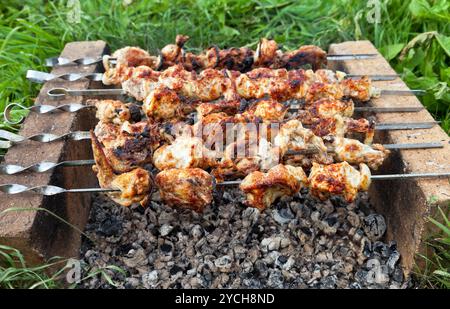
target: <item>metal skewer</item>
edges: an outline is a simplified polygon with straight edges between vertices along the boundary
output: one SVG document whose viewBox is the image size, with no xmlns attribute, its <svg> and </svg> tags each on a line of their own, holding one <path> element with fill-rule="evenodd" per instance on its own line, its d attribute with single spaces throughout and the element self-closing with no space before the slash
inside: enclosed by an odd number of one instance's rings
<svg viewBox="0 0 450 309">
<path fill-rule="evenodd" d="M 108 192 L 120 192 L 120 189 L 102 188 L 87 188 L 67 189 L 56 186 L 49 185 L 30 187 L 18 184 L 4 184 L 0 186 L 0 191 L 9 194 L 17 194 L 30 192 L 48 196 L 64 193 L 85 193 Z M 400 174 L 375 175 L 371 175 L 371 180 L 389 180 L 398 179 L 421 178 L 433 178 L 450 177 L 450 172 L 441 172 L 437 173 L 422 173 Z M 221 186 L 231 186 L 240 185 L 241 180 L 229 181 L 217 182 L 216 185 Z"/>
<path fill-rule="evenodd" d="M 42 83 L 58 79 L 63 79 L 67 81 L 76 81 L 81 79 L 86 78 L 93 81 L 101 81 L 104 73 L 67 73 L 59 75 L 56 75 L 40 71 L 32 70 L 28 70 L 26 76 L 27 79 L 33 82 Z M 352 74 L 348 74 L 344 77 L 354 79 L 359 79 L 366 76 L 370 78 L 373 81 L 390 81 L 394 80 L 400 76 L 396 74 L 390 75 L 366 75 Z"/>
<path fill-rule="evenodd" d="M 25 117 L 21 117 L 19 120 L 15 121 L 11 120 L 11 112 L 14 107 L 19 107 L 20 109 L 41 114 L 44 114 L 57 111 L 72 112 L 76 112 L 82 109 L 96 107 L 93 105 L 87 105 L 76 103 L 65 104 L 57 106 L 49 105 L 35 105 L 28 107 L 26 107 L 19 103 L 10 103 L 5 107 L 4 114 L 4 119 L 6 123 L 13 125 L 21 123 Z M 422 106 L 420 107 L 355 107 L 354 110 L 356 112 L 363 112 L 386 113 L 394 113 L 413 112 L 417 112 L 422 110 L 425 108 Z M 288 110 L 293 111 L 298 111 L 302 107 L 293 107 Z"/>
<path fill-rule="evenodd" d="M 122 89 L 77 89 L 57 88 L 53 88 L 48 91 L 48 95 L 52 98 L 63 98 L 67 96 L 111 96 L 124 95 L 127 93 Z"/>
<path fill-rule="evenodd" d="M 4 139 L 6 141 L 0 141 L 0 149 L 6 149 L 10 148 L 14 145 L 26 141 L 35 141 L 39 142 L 46 143 L 52 142 L 64 139 L 69 139 L 77 141 L 90 139 L 90 135 L 89 131 L 79 131 L 69 132 L 61 135 L 57 135 L 49 133 L 44 133 L 33 135 L 29 137 L 25 137 L 5 130 L 0 130 L 0 139 Z M 429 129 L 440 123 L 438 120 L 434 122 L 403 123 L 381 123 L 375 125 L 375 130 L 404 130 L 425 129 Z"/>
<path fill-rule="evenodd" d="M 85 193 L 106 192 L 110 192 L 121 191 L 116 189 L 100 188 L 87 188 L 71 189 L 67 189 L 56 186 L 49 185 L 41 186 L 30 187 L 18 184 L 5 184 L 0 186 L 0 191 L 9 194 L 17 194 L 29 192 L 34 193 L 40 194 L 46 196 L 50 196 L 63 193 Z"/>
<path fill-rule="evenodd" d="M 70 139 L 76 141 L 90 139 L 89 131 L 77 131 L 66 133 L 61 135 L 57 135 L 48 133 L 37 134 L 29 137 L 24 137 L 20 135 L 4 130 L 0 130 L 0 138 L 7 140 L 5 141 L 0 141 L 0 149 L 6 149 L 10 148 L 14 145 L 26 141 L 35 141 L 45 143 L 52 142 L 64 139 Z"/>
<path fill-rule="evenodd" d="M 122 89 L 78 89 L 56 88 L 51 88 L 47 93 L 49 97 L 54 98 L 64 98 L 67 96 L 97 96 L 106 95 L 110 96 L 123 95 L 128 94 Z M 394 90 L 380 89 L 380 95 L 391 95 L 408 96 L 425 95 L 427 91 L 423 90 Z"/>
<path fill-rule="evenodd" d="M 52 162 L 43 161 L 29 166 L 24 167 L 19 165 L 10 164 L 4 165 L 0 165 L 0 174 L 6 175 L 10 175 L 22 173 L 27 171 L 32 172 L 41 173 L 49 171 L 56 168 L 60 166 L 62 167 L 73 166 L 79 166 L 90 165 L 95 164 L 95 161 L 92 159 L 88 160 L 82 160 L 64 161 L 56 163 Z"/>
<path fill-rule="evenodd" d="M 89 65 L 97 63 L 102 62 L 102 57 L 90 58 L 91 57 L 86 58 L 82 58 L 70 59 L 62 57 L 53 57 L 45 59 L 45 65 L 48 67 L 60 66 L 77 65 Z M 337 54 L 327 55 L 327 60 L 331 61 L 346 60 L 355 60 L 372 59 L 377 57 L 379 55 L 375 54 L 365 53 L 367 54 Z M 109 60 L 112 61 L 116 61 L 117 58 L 110 57 Z"/>
<path fill-rule="evenodd" d="M 370 178 L 372 180 L 392 180 L 399 179 L 422 178 L 433 178 L 450 177 L 450 172 L 438 172 L 434 173 L 420 173 L 402 174 L 398 174 L 376 175 L 371 175 Z M 232 186 L 239 185 L 243 181 L 239 180 L 231 180 L 233 181 L 229 181 L 217 182 L 216 185 L 221 186 Z M 1 186 L 0 189 L 1 191 Z"/>
<path fill-rule="evenodd" d="M 0 165 L 0 175 L 10 175 L 17 174 L 29 171 L 30 172 L 42 173 L 51 170 L 60 166 L 80 166 L 96 164 L 94 160 L 75 160 L 73 161 L 63 161 L 58 163 L 48 162 L 41 162 L 28 166 L 24 167 L 19 165 L 10 164 Z M 391 150 L 396 149 L 398 150 L 403 149 L 426 149 L 443 148 L 443 144 L 438 142 L 430 142 L 428 143 L 416 143 L 394 144 L 384 144 L 383 147 Z M 306 154 L 310 154 L 317 153 L 317 149 L 306 149 L 308 150 L 294 151 L 288 151 L 286 155 Z M 326 150 L 331 153 L 334 152 L 334 148 L 330 147 Z"/>
<path fill-rule="evenodd" d="M 43 83 L 49 81 L 57 79 L 62 79 L 68 81 L 76 81 L 82 79 L 88 79 L 92 81 L 101 81 L 104 73 L 69 73 L 58 75 L 48 73 L 39 71 L 32 70 L 28 70 L 26 76 L 27 79 L 33 82 L 39 83 Z"/>
</svg>

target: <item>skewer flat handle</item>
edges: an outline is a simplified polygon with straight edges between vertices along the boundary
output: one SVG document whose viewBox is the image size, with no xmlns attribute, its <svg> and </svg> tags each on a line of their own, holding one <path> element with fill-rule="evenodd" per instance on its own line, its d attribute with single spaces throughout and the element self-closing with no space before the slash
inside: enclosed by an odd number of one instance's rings
<svg viewBox="0 0 450 309">
<path fill-rule="evenodd" d="M 27 79 L 33 82 L 39 83 L 43 83 L 49 81 L 57 79 L 62 79 L 68 81 L 76 81 L 82 79 L 88 79 L 94 81 L 102 81 L 103 73 L 69 73 L 58 75 L 56 75 L 44 72 L 32 70 L 28 70 L 26 76 Z"/>
<path fill-rule="evenodd" d="M 48 67 L 60 66 L 77 65 L 89 65 L 97 63 L 102 61 L 102 57 L 94 58 L 89 57 L 87 58 L 83 58 L 71 59 L 60 57 L 53 57 L 45 59 L 45 65 Z"/>
<path fill-rule="evenodd" d="M 374 180 L 382 180 L 399 179 L 420 178 L 437 178 L 450 177 L 450 172 L 438 172 L 436 173 L 421 173 L 401 174 L 381 175 L 371 175 L 371 179 Z"/>
<path fill-rule="evenodd" d="M 7 140 L 5 141 L 0 141 L 0 149 L 7 149 L 11 147 L 15 144 L 20 143 L 26 141 L 33 141 L 45 143 L 52 142 L 60 140 L 67 138 L 76 141 L 90 139 L 90 135 L 88 131 L 77 131 L 66 133 L 67 134 L 58 135 L 47 133 L 38 134 L 28 137 L 24 137 L 20 135 L 4 130 L 0 130 L 0 138 Z"/>
<path fill-rule="evenodd" d="M 406 130 L 425 129 L 429 129 L 433 127 L 438 124 L 440 123 L 436 121 L 434 122 L 427 122 L 407 123 L 386 123 L 376 124 L 375 127 L 376 130 Z"/>
<path fill-rule="evenodd" d="M 355 106 L 354 111 L 361 112 L 365 112 L 386 113 L 394 113 L 413 112 L 417 112 L 422 110 L 424 109 L 423 105 L 422 107 L 379 107 L 363 106 L 361 107 L 356 107 Z"/>
<path fill-rule="evenodd" d="M 121 191 L 116 189 L 92 188 L 67 189 L 56 186 L 49 185 L 30 187 L 18 184 L 2 184 L 0 187 L 0 191 L 9 194 L 15 194 L 28 193 L 26 192 L 40 194 L 46 196 L 50 196 L 59 194 L 64 193 L 84 193 L 105 192 L 110 192 Z"/>
<path fill-rule="evenodd" d="M 110 96 L 123 95 L 127 92 L 121 89 L 70 89 L 70 90 L 66 88 L 53 88 L 48 91 L 48 93 L 49 97 L 54 98 L 63 98 L 67 96 Z"/>
<path fill-rule="evenodd" d="M 409 96 L 419 96 L 427 94 L 425 90 L 417 90 L 419 89 L 413 90 L 395 90 L 381 89 L 380 92 L 381 95 L 390 95 Z"/>
<path fill-rule="evenodd" d="M 377 57 L 379 55 L 375 54 L 368 53 L 364 54 L 337 54 L 327 55 L 327 60 L 331 61 L 348 60 L 356 60 L 369 59 L 373 59 Z"/>
</svg>

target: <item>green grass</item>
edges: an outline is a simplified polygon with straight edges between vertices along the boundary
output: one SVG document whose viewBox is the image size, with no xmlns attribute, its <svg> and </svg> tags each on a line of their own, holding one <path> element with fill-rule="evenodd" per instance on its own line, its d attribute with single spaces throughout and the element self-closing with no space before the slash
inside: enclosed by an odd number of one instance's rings
<svg viewBox="0 0 450 309">
<path fill-rule="evenodd" d="M 419 256 L 425 263 L 425 267 L 422 269 L 417 268 L 414 274 L 420 287 L 424 287 L 443 288 L 450 289 L 450 224 L 448 211 L 450 208 L 450 204 L 446 213 L 440 208 L 439 209 L 438 218 L 428 218 L 429 220 L 437 229 L 436 235 L 430 235 L 425 244 L 432 253 L 428 256 L 420 255 Z"/>
<path fill-rule="evenodd" d="M 0 68 L 2 75 L 0 82 L 0 113 L 8 102 L 18 102 L 31 105 L 39 87 L 25 81 L 25 71 L 31 68 L 43 70 L 42 60 L 49 56 L 57 55 L 66 42 L 77 40 L 90 40 L 101 39 L 107 41 L 113 50 L 126 45 L 138 45 L 153 51 L 174 40 L 176 33 L 189 34 L 192 38 L 188 45 L 195 51 L 215 43 L 223 47 L 245 45 L 254 47 L 260 37 L 273 37 L 288 49 L 297 47 L 302 44 L 316 44 L 326 48 L 330 43 L 356 39 L 368 39 L 373 42 L 412 88 L 426 89 L 429 93 L 421 99 L 433 115 L 442 122 L 442 127 L 448 132 L 450 128 L 450 95 L 448 91 L 450 76 L 449 62 L 450 50 L 450 3 L 446 0 L 381 1 L 380 23 L 376 24 L 367 22 L 366 16 L 369 10 L 365 1 L 346 0 L 328 1 L 307 0 L 303 1 L 206 0 L 188 1 L 134 1 L 129 5 L 124 5 L 124 1 L 81 1 L 81 23 L 69 23 L 67 1 L 20 1 L 4 0 L 0 5 Z M 15 111 L 16 116 L 23 115 L 24 111 Z"/>
<path fill-rule="evenodd" d="M 125 270 L 113 265 L 107 265 L 103 267 L 97 267 L 89 269 L 81 269 L 80 278 L 80 282 L 68 283 L 65 279 L 66 272 L 73 269 L 71 265 L 70 260 L 58 257 L 54 257 L 42 265 L 34 266 L 28 266 L 22 253 L 18 250 L 8 246 L 0 245 L 0 289 L 44 289 L 67 288 L 77 288 L 79 284 L 83 282 L 95 277 L 102 277 L 106 283 L 113 287 L 117 287 L 118 283 L 111 278 L 116 274 L 124 274 Z"/>
<path fill-rule="evenodd" d="M 92 40 L 101 39 L 107 41 L 113 50 L 126 45 L 137 45 L 154 52 L 166 44 L 173 42 L 175 35 L 181 33 L 191 35 L 188 47 L 197 51 L 212 44 L 217 44 L 222 47 L 239 46 L 245 45 L 255 47 L 260 37 L 271 37 L 283 44 L 287 50 L 303 44 L 315 44 L 327 49 L 329 43 L 363 39 L 372 41 L 411 88 L 427 90 L 427 95 L 419 98 L 437 120 L 441 120 L 444 130 L 450 131 L 450 95 L 449 91 L 450 75 L 450 2 L 446 0 L 418 0 L 406 1 L 398 0 L 380 1 L 381 14 L 380 23 L 376 24 L 366 21 L 367 1 L 345 0 L 326 1 L 308 0 L 299 1 L 241 0 L 227 1 L 223 0 L 171 1 L 134 1 L 129 5 L 124 5 L 122 0 L 103 1 L 97 0 L 81 0 L 81 23 L 68 22 L 68 1 L 34 1 L 2 0 L 0 6 L 0 114 L 7 103 L 17 102 L 30 107 L 41 86 L 27 82 L 25 75 L 27 69 L 45 70 L 42 64 L 43 59 L 59 54 L 65 43 L 77 40 Z M 448 258 L 448 249 L 445 255 L 438 253 L 431 263 L 442 270 Z M 448 287 L 448 277 L 442 273 L 431 273 L 427 278 L 443 280 Z M 0 115 L 0 128 L 17 129 L 4 123 Z M 21 109 L 13 112 L 16 118 L 27 113 Z"/>
</svg>

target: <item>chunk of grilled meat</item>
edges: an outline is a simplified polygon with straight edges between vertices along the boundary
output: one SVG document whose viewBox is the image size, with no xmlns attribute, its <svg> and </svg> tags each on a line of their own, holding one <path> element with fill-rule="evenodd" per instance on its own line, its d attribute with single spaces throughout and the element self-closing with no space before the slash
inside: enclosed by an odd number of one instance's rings
<svg viewBox="0 0 450 309">
<path fill-rule="evenodd" d="M 350 133 L 363 133 L 365 137 L 365 144 L 371 144 L 375 133 L 375 122 L 364 118 L 356 119 L 341 116 L 337 114 L 335 116 L 327 118 L 315 118 L 311 120 L 311 124 L 310 128 L 315 135 L 320 137 L 331 136 L 343 137 Z"/>
<path fill-rule="evenodd" d="M 326 65 L 327 61 L 327 53 L 319 47 L 311 45 L 305 45 L 296 50 L 283 53 L 281 56 L 271 67 L 276 68 L 286 68 L 287 70 L 296 69 L 302 67 L 306 65 L 311 65 L 312 70 L 317 70 Z"/>
<path fill-rule="evenodd" d="M 189 36 L 183 35 L 177 35 L 175 44 L 171 44 L 167 45 L 161 50 L 161 54 L 163 62 L 161 67 L 164 69 L 175 65 L 183 62 L 184 54 L 183 47 L 185 43 L 189 40 Z"/>
<path fill-rule="evenodd" d="M 351 202 L 355 199 L 358 192 L 368 190 L 371 182 L 370 178 L 371 174 L 368 166 L 363 163 L 359 164 L 359 171 L 346 162 L 327 165 L 321 165 L 314 162 L 308 179 L 309 181 L 310 193 L 322 200 L 328 199 L 330 195 L 340 195 L 344 197 L 346 201 Z"/>
<path fill-rule="evenodd" d="M 280 147 L 282 154 L 285 154 L 288 150 L 293 151 L 298 151 L 310 149 L 316 149 L 318 153 L 326 156 L 327 148 L 324 143 L 322 139 L 314 134 L 311 130 L 304 128 L 299 120 L 293 119 L 281 125 L 279 132 L 275 137 L 274 144 L 276 147 Z"/>
<path fill-rule="evenodd" d="M 305 109 L 298 111 L 299 117 L 303 124 L 311 124 L 314 118 L 331 118 L 337 115 L 344 117 L 351 117 L 354 112 L 354 104 L 352 100 L 339 100 L 327 98 L 324 98 L 307 105 Z"/>
<path fill-rule="evenodd" d="M 226 179 L 230 179 L 243 177 L 254 171 L 265 171 L 271 168 L 280 162 L 281 153 L 280 149 L 271 145 L 272 144 L 265 139 L 261 138 L 259 140 L 255 139 L 246 139 L 231 143 L 225 149 L 224 156 L 220 162 L 216 166 L 211 173 L 217 180 L 221 181 Z"/>
<path fill-rule="evenodd" d="M 158 84 L 158 80 L 162 73 L 158 71 L 155 71 L 150 68 L 146 66 L 139 66 L 135 68 L 131 68 L 127 70 L 127 76 L 123 76 L 122 81 L 122 89 L 129 95 L 139 101 L 143 101 L 149 94 Z"/>
<path fill-rule="evenodd" d="M 240 189 L 246 194 L 246 202 L 248 206 L 254 207 L 263 210 L 270 207 L 277 198 L 284 196 L 292 196 L 299 192 L 302 186 L 308 183 L 307 177 L 302 168 L 280 164 L 273 167 L 266 173 L 256 171 L 249 174 L 243 179 L 240 185 Z"/>
<path fill-rule="evenodd" d="M 162 85 L 158 85 L 158 87 L 151 91 L 149 96 L 145 100 L 143 106 L 143 110 L 149 119 L 152 119 L 156 121 L 161 121 L 175 119 L 183 119 L 185 115 L 184 115 L 183 111 L 184 103 L 181 97 L 175 91 L 168 88 Z"/>
<path fill-rule="evenodd" d="M 271 67 L 278 58 L 280 58 L 281 51 L 279 49 L 279 45 L 274 40 L 270 40 L 265 38 L 261 38 L 257 47 L 254 57 L 254 67 Z"/>
<path fill-rule="evenodd" d="M 107 123 L 111 123 L 119 125 L 125 122 L 125 121 L 136 122 L 140 121 L 142 117 L 140 108 L 138 105 L 131 103 L 126 104 L 118 100 L 88 100 L 87 104 L 91 105 L 95 105 L 96 109 L 96 118 L 101 122 Z"/>
<path fill-rule="evenodd" d="M 197 115 L 197 119 L 201 120 L 204 117 L 210 114 L 220 113 L 224 113 L 227 115 L 231 116 L 240 112 L 241 106 L 242 105 L 240 101 L 225 101 L 221 101 L 212 103 L 209 102 L 205 103 L 201 103 L 196 107 Z"/>
<path fill-rule="evenodd" d="M 175 65 L 162 72 L 149 72 L 141 67 L 128 69 L 122 77 L 123 86 L 128 94 L 140 100 L 150 95 L 153 89 L 164 86 L 187 98 L 202 101 L 212 101 L 220 99 L 227 101 L 238 101 L 242 98 L 249 99 L 258 99 L 269 97 L 275 100 L 303 99 L 309 104 L 323 98 L 340 100 L 345 96 L 363 101 L 367 100 L 372 96 L 378 95 L 375 88 L 371 84 L 367 77 L 360 80 L 340 80 L 339 74 L 335 73 L 335 78 L 318 75 L 310 70 L 294 70 L 288 71 L 284 69 L 257 68 L 247 73 L 242 73 L 234 71 L 207 69 L 198 74 L 194 71 L 187 71 L 180 65 Z M 330 82 L 322 82 L 327 77 Z"/>
<path fill-rule="evenodd" d="M 153 157 L 153 162 L 155 167 L 160 170 L 164 170 L 174 168 L 190 168 L 197 167 L 205 169 L 215 166 L 216 162 L 216 154 L 212 151 L 204 147 L 203 140 L 197 137 L 185 136 L 178 136 L 171 145 L 167 144 L 162 146 L 155 151 Z"/>
<path fill-rule="evenodd" d="M 159 145 L 159 141 L 155 135 L 150 132 L 157 130 L 157 126 L 152 125 L 145 121 L 132 124 L 126 121 L 121 125 L 117 125 L 110 123 L 99 122 L 95 128 L 94 133 L 107 157 L 109 163 L 115 172 L 120 173 L 129 171 L 137 166 L 142 166 L 151 161 L 152 149 Z"/>
<path fill-rule="evenodd" d="M 212 176 L 205 171 L 199 168 L 185 168 L 183 169 L 170 169 L 162 171 L 155 176 L 155 181 L 159 189 L 162 201 L 168 205 L 173 207 L 186 208 L 191 209 L 199 213 L 203 211 L 204 207 L 212 202 L 212 193 L 214 185 L 214 180 Z"/>
<path fill-rule="evenodd" d="M 102 80 L 105 85 L 119 84 L 130 74 L 128 69 L 140 66 L 146 66 L 152 69 L 158 69 L 160 61 L 157 57 L 149 55 L 148 52 L 136 47 L 124 47 L 114 52 L 111 56 L 107 55 L 103 56 L 103 65 L 105 69 Z M 110 58 L 115 58 L 115 63 L 113 66 L 110 62 Z"/>
<path fill-rule="evenodd" d="M 117 175 L 111 166 L 102 146 L 93 132 L 91 130 L 91 140 L 95 162 L 93 169 L 97 176 L 101 188 L 108 188 L 121 190 L 118 192 L 111 192 L 107 194 L 112 200 L 121 205 L 125 206 L 129 206 L 134 203 L 139 203 L 144 207 L 148 202 L 150 193 L 152 188 L 150 175 L 148 171 L 138 167 L 133 169 L 128 172 L 122 173 Z"/>
<path fill-rule="evenodd" d="M 288 110 L 289 105 L 284 105 L 274 100 L 270 99 L 263 99 L 255 102 L 250 105 L 247 110 L 243 112 L 243 115 L 250 117 L 257 117 L 266 122 L 282 122 Z"/>
<path fill-rule="evenodd" d="M 345 161 L 351 164 L 357 164 L 364 163 L 368 165 L 371 169 L 377 170 L 381 166 L 388 155 L 389 155 L 390 151 L 386 149 L 380 144 L 365 145 L 357 140 L 339 137 L 335 137 L 333 143 L 334 153 L 336 160 L 341 162 Z"/>
</svg>

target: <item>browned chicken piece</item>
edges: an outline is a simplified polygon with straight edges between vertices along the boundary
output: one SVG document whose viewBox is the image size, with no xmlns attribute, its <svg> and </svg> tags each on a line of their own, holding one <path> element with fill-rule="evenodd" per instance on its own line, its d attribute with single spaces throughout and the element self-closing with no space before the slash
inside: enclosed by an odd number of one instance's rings
<svg viewBox="0 0 450 309">
<path fill-rule="evenodd" d="M 326 156 L 327 148 L 324 143 L 322 139 L 314 134 L 311 130 L 304 128 L 299 120 L 294 119 L 287 122 L 282 125 L 279 131 L 274 140 L 274 144 L 276 147 L 280 147 L 283 155 L 288 151 L 300 151 L 309 149 L 313 149 L 317 151 L 320 155 Z"/>
<path fill-rule="evenodd" d="M 127 104 L 117 100 L 88 100 L 87 104 L 96 106 L 96 117 L 100 122 L 111 123 L 119 125 L 127 121 L 131 121 L 135 122 L 141 120 L 141 111 L 140 107 L 135 104 L 127 103 Z"/>
<path fill-rule="evenodd" d="M 309 104 L 306 111 L 309 113 L 311 118 L 330 118 L 336 115 L 340 115 L 344 117 L 351 117 L 354 112 L 354 104 L 352 100 L 338 100 L 331 98 L 325 98 L 313 102 L 312 104 Z"/>
<path fill-rule="evenodd" d="M 175 44 L 171 44 L 167 45 L 161 50 L 162 62 L 162 69 L 166 69 L 167 68 L 183 62 L 183 53 L 184 55 L 183 47 L 185 43 L 189 40 L 189 36 L 183 35 L 177 35 Z"/>
<path fill-rule="evenodd" d="M 366 76 L 358 80 L 352 79 L 345 79 L 340 82 L 342 88 L 344 93 L 344 96 L 348 97 L 364 102 L 370 100 L 371 97 L 377 97 L 378 95 L 377 90 L 372 87 L 370 79 Z"/>
<path fill-rule="evenodd" d="M 153 157 L 153 162 L 155 167 L 160 170 L 164 170 L 174 168 L 192 168 L 197 167 L 205 169 L 215 166 L 216 162 L 216 153 L 204 147 L 203 140 L 197 137 L 185 136 L 178 136 L 171 145 L 166 145 L 168 144 L 162 146 L 155 151 Z"/>
<path fill-rule="evenodd" d="M 193 100 L 188 100 L 181 96 L 175 91 L 168 88 L 163 85 L 158 85 L 146 98 L 143 104 L 142 108 L 147 117 L 155 121 L 181 120 L 184 119 L 187 114 L 194 111 L 198 103 Z"/>
<path fill-rule="evenodd" d="M 252 69 L 254 59 L 254 51 L 246 47 L 242 47 L 240 48 L 231 48 L 223 50 L 219 50 L 218 55 L 218 61 L 215 67 L 220 69 L 235 70 L 233 71 L 246 72 Z"/>
<path fill-rule="evenodd" d="M 254 171 L 266 171 L 279 163 L 280 161 L 281 152 L 279 148 L 271 146 L 273 145 L 265 139 L 261 138 L 259 140 L 255 139 L 246 139 L 231 143 L 225 149 L 224 155 L 222 159 L 212 171 L 211 173 L 216 179 L 221 180 L 243 177 Z"/>
<path fill-rule="evenodd" d="M 197 107 L 196 109 L 197 113 L 197 118 L 200 120 L 204 117 L 210 114 L 217 113 L 224 113 L 230 116 L 239 113 L 241 106 L 241 102 L 239 101 L 218 101 L 220 102 L 209 103 L 211 102 L 205 103 L 200 103 Z"/>
<path fill-rule="evenodd" d="M 186 70 L 193 71 L 199 71 L 203 69 L 207 69 L 214 68 L 218 67 L 219 57 L 220 50 L 215 46 L 209 48 L 203 52 L 199 55 L 194 54 L 189 52 L 185 53 L 183 60 L 183 65 Z"/>
<path fill-rule="evenodd" d="M 279 164 L 270 169 L 267 173 L 256 171 L 249 174 L 243 179 L 240 185 L 240 189 L 246 194 L 246 202 L 248 206 L 258 208 L 260 211 L 270 207 L 274 203 L 277 198 L 284 196 L 292 196 L 299 192 L 302 186 L 306 186 L 308 182 L 307 176 L 306 175 L 301 167 L 297 167 Z"/>
<path fill-rule="evenodd" d="M 141 66 L 137 67 L 133 67 L 128 69 L 128 76 L 124 76 L 122 80 L 122 88 L 128 95 L 133 97 L 139 101 L 143 101 L 148 95 L 157 85 L 161 72 L 153 70 L 146 66 Z"/>
<path fill-rule="evenodd" d="M 203 140 L 211 139 L 215 139 L 219 141 L 226 141 L 226 132 L 234 126 L 233 116 L 230 116 L 223 112 L 218 113 L 211 113 L 199 119 L 192 127 L 194 136 L 199 137 Z"/>
<path fill-rule="evenodd" d="M 349 133 L 362 133 L 366 135 L 364 140 L 366 144 L 371 144 L 375 133 L 375 123 L 373 120 L 363 119 L 365 118 L 357 119 L 343 117 L 338 114 L 334 116 L 329 118 L 316 118 L 312 119 L 311 124 L 311 129 L 315 135 L 321 137 L 330 136 L 343 137 Z"/>
<path fill-rule="evenodd" d="M 312 84 L 309 88 L 305 97 L 305 103 L 310 104 L 321 99 L 332 99 L 341 100 L 344 96 L 344 91 L 340 84 L 332 84 L 316 82 Z"/>
<path fill-rule="evenodd" d="M 289 106 L 270 99 L 262 99 L 250 105 L 250 106 L 242 115 L 249 116 L 254 116 L 259 118 L 265 122 L 282 122 L 288 110 Z"/>
<path fill-rule="evenodd" d="M 346 77 L 347 74 L 343 72 L 339 71 L 334 71 L 326 69 L 319 69 L 314 72 L 310 71 L 314 74 L 316 83 L 317 82 L 326 83 L 339 83 L 343 81 Z"/>
<path fill-rule="evenodd" d="M 285 68 L 289 70 L 293 69 L 297 69 L 303 66 L 307 65 L 311 65 L 311 67 L 314 71 L 319 69 L 323 67 L 327 64 L 327 53 L 323 50 L 317 46 L 311 45 L 305 45 L 296 50 L 282 53 L 280 58 L 271 66 L 274 68 Z"/>
<path fill-rule="evenodd" d="M 183 169 L 170 169 L 162 171 L 155 176 L 155 181 L 159 189 L 162 201 L 171 207 L 186 208 L 191 209 L 199 213 L 203 211 L 205 207 L 211 203 L 213 199 L 212 193 L 214 188 L 214 180 L 212 176 L 205 171 L 199 168 L 185 168 Z"/>
<path fill-rule="evenodd" d="M 333 146 L 335 156 L 337 160 L 341 162 L 345 161 L 351 164 L 358 164 L 363 163 L 367 164 L 370 168 L 375 170 L 379 168 L 383 163 L 387 156 L 389 155 L 390 151 L 386 149 L 380 144 L 374 144 L 370 146 L 362 143 L 357 140 L 338 137 L 334 139 Z"/>
<path fill-rule="evenodd" d="M 280 52 L 278 43 L 276 41 L 267 39 L 266 38 L 262 38 L 259 43 L 257 47 L 256 51 L 254 55 L 254 67 L 269 67 L 273 64 L 276 59 L 280 57 Z"/>
<path fill-rule="evenodd" d="M 128 172 L 136 166 L 141 166 L 151 162 L 152 149 L 160 143 L 152 133 L 155 129 L 154 126 L 145 121 L 132 124 L 126 121 L 121 125 L 117 125 L 110 123 L 99 122 L 95 128 L 94 133 L 108 159 L 107 160 L 115 172 L 119 173 Z"/>
<path fill-rule="evenodd" d="M 128 172 L 122 173 L 117 175 L 109 163 L 106 155 L 103 150 L 101 145 L 94 133 L 91 130 L 91 138 L 94 157 L 96 164 L 92 167 L 97 176 L 101 188 L 110 189 L 116 189 L 121 191 L 119 192 L 111 192 L 107 195 L 114 201 L 123 206 L 129 206 L 134 203 L 139 203 L 144 207 L 148 202 L 152 187 L 151 182 L 151 178 L 149 172 L 139 167 L 135 168 Z"/>
<path fill-rule="evenodd" d="M 371 174 L 368 166 L 363 163 L 359 164 L 359 171 L 346 162 L 327 165 L 321 165 L 317 163 L 314 163 L 309 176 L 310 193 L 322 200 L 328 199 L 332 195 L 341 195 L 349 202 L 353 201 L 359 191 L 367 191 L 371 182 Z"/>
<path fill-rule="evenodd" d="M 241 74 L 235 79 L 237 93 L 242 97 L 246 99 L 259 99 L 268 96 L 272 98 L 281 100 L 289 98 L 291 94 L 291 89 L 289 88 L 288 71 L 282 69 L 278 70 L 274 70 L 267 68 L 257 68 L 245 74 Z"/>
<path fill-rule="evenodd" d="M 141 66 L 146 66 L 152 69 L 158 69 L 161 62 L 159 58 L 154 56 L 149 55 L 148 52 L 136 47 L 125 47 L 114 52 L 111 56 L 107 55 L 103 56 L 103 65 L 105 69 L 102 80 L 105 85 L 113 85 L 120 84 L 123 80 L 124 76 L 128 76 L 129 72 L 128 71 L 129 68 Z M 115 59 L 115 64 L 110 63 L 111 58 Z"/>
</svg>

